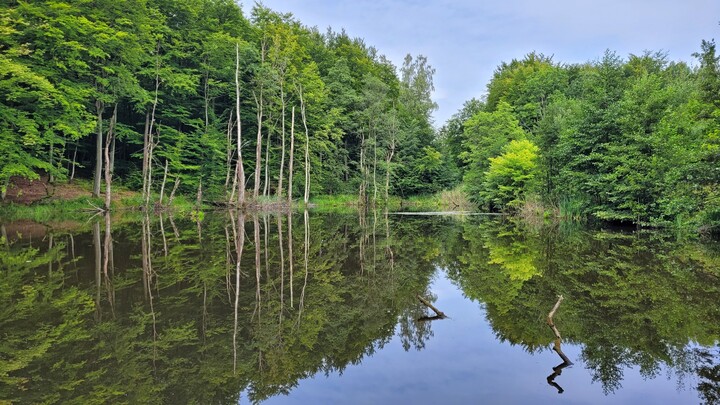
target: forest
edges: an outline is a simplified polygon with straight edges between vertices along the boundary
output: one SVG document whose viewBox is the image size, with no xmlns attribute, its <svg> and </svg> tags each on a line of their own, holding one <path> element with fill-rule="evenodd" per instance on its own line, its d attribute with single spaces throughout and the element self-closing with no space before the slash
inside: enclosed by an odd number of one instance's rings
<svg viewBox="0 0 720 405">
<path fill-rule="evenodd" d="M 13 180 L 46 178 L 51 183 L 91 178 L 93 196 L 104 199 L 104 210 L 110 210 L 113 183 L 142 194 L 143 206 L 170 204 L 176 194 L 197 200 L 243 207 L 263 201 L 309 201 L 311 195 L 352 195 L 362 207 L 384 206 L 391 198 L 433 194 L 445 190 L 462 190 L 479 209 L 504 212 L 536 211 L 541 215 L 655 226 L 681 226 L 714 233 L 720 226 L 720 62 L 714 41 L 699 39 L 694 62 L 673 62 L 661 51 L 623 57 L 609 50 L 590 63 L 564 64 L 537 52 L 499 65 L 483 96 L 469 101 L 442 127 L 433 122 L 433 66 L 424 55 L 408 55 L 399 67 L 361 39 L 330 29 L 324 32 L 256 3 L 248 15 L 232 0 L 106 0 L 69 2 L 55 1 L 7 1 L 0 11 L 0 184 L 3 201 Z"/>
</svg>

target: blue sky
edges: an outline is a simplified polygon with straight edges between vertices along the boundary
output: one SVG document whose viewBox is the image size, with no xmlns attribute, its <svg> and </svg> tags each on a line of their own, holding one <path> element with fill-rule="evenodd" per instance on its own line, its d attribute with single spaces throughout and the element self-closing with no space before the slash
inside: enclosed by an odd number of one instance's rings
<svg viewBox="0 0 720 405">
<path fill-rule="evenodd" d="M 579 0 L 398 0 L 380 1 L 358 0 L 264 0 L 263 5 L 280 12 L 290 12 L 306 26 L 317 26 L 323 33 L 328 26 L 337 31 L 343 28 L 353 37 L 360 37 L 399 66 L 407 53 L 427 56 L 431 65 L 436 68 L 434 98 L 440 109 L 434 113 L 436 126 L 440 126 L 470 98 L 482 96 L 495 68 L 502 62 L 522 57 L 532 51 L 553 56 L 556 62 L 577 63 L 599 59 L 607 48 L 626 58 L 630 54 L 640 54 L 646 50 L 668 52 L 669 60 L 695 63 L 691 53 L 699 51 L 701 39 L 720 39 L 720 0 L 605 0 L 601 1 Z M 247 13 L 254 2 L 246 0 L 243 4 Z"/>
</svg>

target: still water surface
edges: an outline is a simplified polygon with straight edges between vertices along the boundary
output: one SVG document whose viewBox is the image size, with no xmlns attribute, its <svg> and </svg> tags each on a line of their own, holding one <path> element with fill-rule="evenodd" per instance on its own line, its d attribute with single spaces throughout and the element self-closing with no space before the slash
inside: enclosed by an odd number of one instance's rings
<svg viewBox="0 0 720 405">
<path fill-rule="evenodd" d="M 586 229 L 572 224 L 531 227 L 505 218 L 474 216 L 351 215 L 308 213 L 257 216 L 216 213 L 200 218 L 96 219 L 77 225 L 4 224 L 0 258 L 0 360 L 0 402 L 23 403 L 362 403 L 472 403 L 667 404 L 717 403 L 720 399 L 720 249 L 714 241 L 683 241 L 660 232 Z M 561 294 L 563 298 L 552 319 L 563 338 L 559 342 L 545 320 Z M 441 320 L 418 296 L 448 316 Z M 569 366 L 552 347 L 557 347 L 573 364 Z"/>
</svg>

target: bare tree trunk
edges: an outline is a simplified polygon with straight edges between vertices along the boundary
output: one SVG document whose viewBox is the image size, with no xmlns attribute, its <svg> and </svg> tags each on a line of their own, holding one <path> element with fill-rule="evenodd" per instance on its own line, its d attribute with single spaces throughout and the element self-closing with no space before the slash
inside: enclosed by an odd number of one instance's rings
<svg viewBox="0 0 720 405">
<path fill-rule="evenodd" d="M 93 191 L 92 195 L 95 197 L 100 197 L 102 172 L 103 152 L 103 128 L 102 124 L 103 118 L 102 118 L 104 107 L 103 102 L 99 99 L 95 102 L 97 118 L 96 151 L 96 163 L 94 175 Z"/>
<path fill-rule="evenodd" d="M 360 168 L 361 180 L 359 190 L 359 195 L 358 197 L 360 206 L 364 207 L 366 202 L 366 181 L 364 157 L 365 145 L 365 133 L 361 130 L 360 158 L 359 164 Z"/>
<path fill-rule="evenodd" d="M 148 168 L 150 161 L 149 155 L 150 149 L 150 141 L 149 137 L 150 125 L 150 117 L 151 113 L 150 111 L 146 111 L 145 123 L 143 139 L 143 149 L 142 172 L 143 185 L 142 194 L 142 198 L 144 203 L 147 199 L 147 190 L 148 186 L 147 182 L 148 174 Z"/>
<path fill-rule="evenodd" d="M 279 174 L 277 194 L 278 200 L 282 199 L 283 187 L 284 174 L 285 152 L 285 142 L 286 144 L 285 135 L 285 104 L 283 83 L 281 82 L 280 90 L 281 100 L 281 140 L 282 144 L 281 149 L 281 158 Z"/>
<path fill-rule="evenodd" d="M 303 97 L 302 92 L 302 87 L 299 92 L 301 105 L 301 115 L 303 122 L 305 133 L 305 173 L 304 196 L 304 202 L 306 207 L 308 205 L 309 197 L 309 190 L 310 182 L 309 177 L 310 173 L 309 150 L 309 133 L 307 125 L 306 114 L 306 108 Z"/>
<path fill-rule="evenodd" d="M 377 196 L 378 192 L 377 183 L 377 134 L 374 135 L 373 142 L 373 207 L 377 206 Z"/>
<path fill-rule="evenodd" d="M 254 178 L 253 199 L 257 201 L 259 194 L 261 170 L 262 148 L 262 132 L 263 110 L 263 89 L 261 84 L 259 98 L 255 97 L 257 112 L 256 111 L 257 123 L 256 150 L 256 157 Z"/>
<path fill-rule="evenodd" d="M 168 161 L 169 160 L 165 159 L 165 164 L 163 178 L 160 191 L 159 203 L 161 207 L 163 202 L 164 196 L 164 192 L 167 179 L 168 169 Z"/>
<path fill-rule="evenodd" d="M 69 180 L 69 183 L 72 183 L 74 179 L 75 171 L 76 167 L 77 149 L 78 146 L 76 142 L 71 165 L 71 172 Z"/>
<path fill-rule="evenodd" d="M 237 157 L 236 182 L 238 189 L 238 196 L 237 205 L 242 207 L 245 203 L 245 176 L 241 150 L 242 148 L 242 137 L 240 109 L 240 92 L 239 69 L 239 44 L 236 44 L 236 66 L 235 73 L 236 95 L 236 105 L 237 127 Z"/>
<path fill-rule="evenodd" d="M 231 109 L 228 121 L 226 136 L 226 178 L 225 183 L 226 197 L 230 183 L 230 179 L 232 172 L 232 164 L 233 150 L 232 146 L 233 112 Z"/>
<path fill-rule="evenodd" d="M 289 157 L 288 178 L 288 203 L 291 204 L 292 202 L 293 185 L 294 157 L 294 144 L 295 138 L 294 133 L 295 115 L 295 108 L 293 105 L 291 116 L 291 130 L 290 153 Z"/>
<path fill-rule="evenodd" d="M 270 129 L 274 126 L 271 125 L 268 130 L 267 138 L 265 148 L 265 158 L 264 173 L 263 196 L 267 198 L 269 191 L 269 156 L 271 144 L 271 133 Z M 268 114 L 268 121 L 272 120 L 271 114 Z"/>
<path fill-rule="evenodd" d="M 178 177 L 176 177 L 174 183 L 173 190 L 172 190 L 168 200 L 168 206 L 171 206 L 174 199 L 175 194 L 178 187 L 180 183 L 180 178 Z"/>
<path fill-rule="evenodd" d="M 263 96 L 264 86 L 262 74 L 260 74 L 259 93 L 259 97 L 253 92 L 255 96 L 257 124 L 256 149 L 256 155 L 254 179 L 253 199 L 257 200 L 259 195 L 261 171 L 262 147 L 262 128 L 264 112 L 264 103 Z M 266 45 L 264 39 L 261 44 L 261 66 L 265 63 Z"/>
<path fill-rule="evenodd" d="M 151 111 L 149 115 L 146 115 L 146 121 L 144 139 L 143 162 L 143 172 L 144 176 L 143 181 L 143 194 L 145 207 L 148 207 L 150 199 L 152 178 L 152 160 L 153 150 L 155 146 L 153 136 L 153 129 L 155 121 L 155 117 L 158 101 L 158 97 L 160 81 L 159 75 L 160 65 L 160 44 L 158 41 L 156 49 L 156 64 L 155 87 L 154 98 Z"/>
<path fill-rule="evenodd" d="M 117 103 L 116 103 L 113 110 L 113 114 L 109 125 L 104 152 L 105 156 L 105 165 L 104 169 L 105 175 L 105 194 L 104 207 L 105 211 L 109 211 L 110 209 L 112 194 L 111 196 L 112 175 L 110 159 L 111 161 L 110 153 L 111 145 L 115 136 L 114 132 L 117 118 Z"/>
<path fill-rule="evenodd" d="M 385 203 L 387 206 L 389 199 L 389 194 L 390 176 L 391 172 L 390 167 L 392 159 L 394 155 L 395 149 L 395 140 L 394 137 L 391 141 L 390 148 L 386 156 L 386 168 L 385 191 Z"/>
</svg>

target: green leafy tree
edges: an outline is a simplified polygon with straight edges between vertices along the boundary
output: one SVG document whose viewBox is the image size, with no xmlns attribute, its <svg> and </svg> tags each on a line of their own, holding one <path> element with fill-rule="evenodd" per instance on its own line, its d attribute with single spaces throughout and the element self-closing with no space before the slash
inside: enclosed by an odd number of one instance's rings
<svg viewBox="0 0 720 405">
<path fill-rule="evenodd" d="M 501 154 L 503 149 L 510 141 L 526 139 L 526 134 L 513 114 L 511 105 L 501 101 L 496 111 L 492 112 L 480 111 L 465 122 L 464 143 L 465 151 L 461 155 L 467 165 L 464 180 L 464 184 L 471 200 L 477 203 L 485 203 L 481 195 L 485 182 L 485 175 L 490 165 L 490 158 L 496 157 Z"/>
<path fill-rule="evenodd" d="M 520 208 L 528 195 L 536 191 L 537 187 L 537 159 L 539 148 L 528 140 L 512 140 L 504 147 L 501 155 L 490 159 L 490 166 L 485 174 L 484 189 L 481 195 L 482 199 L 498 210 L 515 210 Z"/>
</svg>

